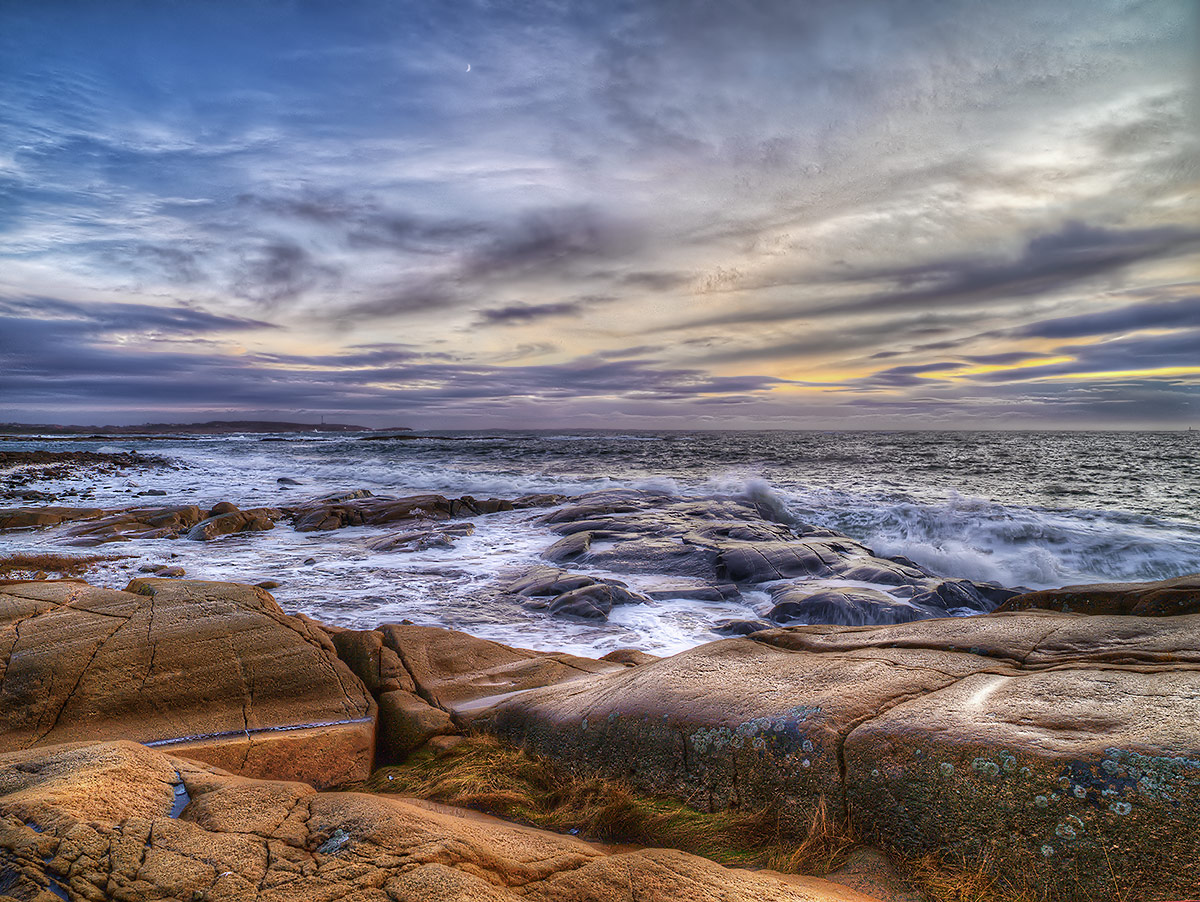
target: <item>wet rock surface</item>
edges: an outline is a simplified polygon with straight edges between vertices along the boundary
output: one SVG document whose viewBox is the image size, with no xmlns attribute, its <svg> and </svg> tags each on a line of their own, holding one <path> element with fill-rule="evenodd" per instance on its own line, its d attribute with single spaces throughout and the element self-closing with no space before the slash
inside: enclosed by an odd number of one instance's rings
<svg viewBox="0 0 1200 902">
<path fill-rule="evenodd" d="M 601 773 L 712 808 L 776 805 L 785 822 L 802 827 L 822 800 L 850 819 L 863 834 L 914 856 L 951 848 L 969 857 L 989 856 L 1010 876 L 1059 899 L 1109 897 L 1114 870 L 1129 898 L 1181 898 L 1200 882 L 1200 615 L 1150 618 L 1039 612 L 936 620 L 872 627 L 809 626 L 765 631 L 713 643 L 636 668 L 522 693 L 479 715 L 477 724 L 576 769 Z"/>
<path fill-rule="evenodd" d="M 268 593 L 255 587 L 164 578 L 135 579 L 125 591 L 96 588 L 75 580 L 12 583 L 0 586 L 0 751 L 121 737 L 159 743 L 247 774 L 308 780 L 325 787 L 368 774 L 373 754 L 375 709 L 373 699 L 339 659 L 327 635 L 307 621 L 285 615 Z"/>
<path fill-rule="evenodd" d="M 144 455 L 134 451 L 111 453 L 95 451 L 4 450 L 0 451 L 0 498 L 17 498 L 27 500 L 53 500 L 54 496 L 22 488 L 32 483 L 78 477 L 85 473 L 98 474 L 109 474 L 128 469 L 149 469 L 173 466 L 169 460 L 155 455 Z"/>
<path fill-rule="evenodd" d="M 532 495 L 509 499 L 452 498 L 434 493 L 393 499 L 359 489 L 328 495 L 290 507 L 241 509 L 225 501 L 206 511 L 194 505 L 121 509 L 46 507 L 0 510 L 0 530 L 58 527 L 63 543 L 77 545 L 182 537 L 205 542 L 270 530 L 285 522 L 301 534 L 367 526 L 378 533 L 353 540 L 372 553 L 411 553 L 450 548 L 477 530 L 473 519 L 501 512 L 552 507 L 548 514 L 526 516 L 560 537 L 541 551 L 548 564 L 521 571 L 493 584 L 489 591 L 549 615 L 596 623 L 608 620 L 615 607 L 653 602 L 746 603 L 745 616 L 731 618 L 779 625 L 820 622 L 846 624 L 889 623 L 989 611 L 1019 591 L 983 583 L 940 577 L 903 558 L 881 558 L 857 541 L 797 522 L 779 522 L 786 516 L 774 506 L 747 497 L 684 499 L 662 492 L 627 490 L 592 493 L 567 501 L 556 495 Z M 731 619 L 727 608 L 713 628 Z"/>
<path fill-rule="evenodd" d="M 107 512 L 98 518 L 85 518 L 83 522 L 72 524 L 64 533 L 64 544 L 76 546 L 90 546 L 141 539 L 176 538 L 185 533 L 204 519 L 204 514 L 196 505 L 173 507 L 135 508 L 111 513 Z"/>
<path fill-rule="evenodd" d="M 732 600 L 749 591 L 767 592 L 772 600 L 758 615 L 776 625 L 792 623 L 899 623 L 954 614 L 986 612 L 1019 592 L 994 585 L 939 577 L 902 558 L 881 558 L 859 542 L 799 522 L 780 522 L 784 515 L 776 508 L 747 497 L 686 500 L 664 493 L 624 490 L 588 494 L 571 500 L 542 517 L 541 522 L 562 536 L 542 553 L 556 568 L 535 568 L 511 581 L 502 591 L 531 598 L 549 597 L 544 606 L 549 614 L 596 620 L 606 619 L 614 605 L 656 599 Z M 655 577 L 633 591 L 622 581 L 595 572 Z"/>
<path fill-rule="evenodd" d="M 1022 594 L 1006 601 L 998 610 L 1011 611 L 1041 609 L 1088 614 L 1124 614 L 1138 616 L 1171 616 L 1200 613 L 1200 573 L 1174 579 L 1145 583 L 1114 583 L 1079 585 Z"/>
<path fill-rule="evenodd" d="M 0 754 L 0 859 L 6 892 L 27 900 L 52 892 L 82 899 L 279 900 L 421 900 L 425 902 L 498 902 L 521 899 L 549 902 L 667 902 L 706 899 L 751 902 L 870 902 L 869 897 L 828 881 L 730 869 L 679 851 L 651 849 L 613 853 L 574 839 L 394 798 L 342 792 L 318 793 L 304 784 L 246 779 L 125 741 Z M 176 786 L 183 785 L 187 803 L 176 811 Z"/>
<path fill-rule="evenodd" d="M 477 499 L 471 496 L 451 499 L 441 495 L 430 494 L 398 498 L 375 496 L 368 491 L 354 492 L 351 497 L 336 496 L 288 509 L 296 530 L 301 532 L 334 530 L 352 526 L 381 526 L 463 518 L 552 503 L 555 496 L 529 496 L 515 500 L 499 499 Z"/>
</svg>

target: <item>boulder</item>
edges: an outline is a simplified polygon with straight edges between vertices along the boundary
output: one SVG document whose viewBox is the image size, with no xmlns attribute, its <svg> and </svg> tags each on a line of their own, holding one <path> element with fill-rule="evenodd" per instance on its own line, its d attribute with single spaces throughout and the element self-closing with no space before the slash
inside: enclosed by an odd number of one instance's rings
<svg viewBox="0 0 1200 902">
<path fill-rule="evenodd" d="M 370 771 L 374 741 L 375 705 L 369 693 L 337 656 L 330 638 L 306 621 L 287 616 L 267 592 L 247 585 L 143 577 L 130 583 L 127 591 L 100 589 L 72 580 L 7 584 L 0 589 L 0 752 L 69 742 L 124 738 L 155 744 L 250 775 L 306 780 L 323 787 L 362 778 Z"/>
<path fill-rule="evenodd" d="M 787 585 L 773 596 L 774 606 L 768 614 L 769 619 L 780 624 L 790 622 L 851 625 L 902 623 L 937 616 L 939 610 L 922 607 L 903 599 L 899 599 L 880 591 L 864 588 L 846 588 L 834 587 L 814 589 L 802 585 Z"/>
<path fill-rule="evenodd" d="M 365 542 L 366 547 L 374 551 L 387 552 L 414 552 L 426 550 L 430 548 L 449 548 L 460 538 L 472 535 L 475 530 L 474 524 L 468 522 L 451 524 L 442 524 L 375 537 Z"/>
<path fill-rule="evenodd" d="M 366 793 L 318 792 L 301 783 L 247 779 L 128 742 L 111 742 L 0 754 L 0 860 L 4 860 L 2 891 L 22 899 L 47 898 L 146 900 L 272 899 L 281 902 L 320 900 L 419 900 L 425 902 L 692 902 L 703 898 L 733 902 L 871 902 L 871 898 L 829 881 L 726 868 L 698 857 L 670 850 L 609 851 L 574 838 L 521 827 L 450 808 Z"/>
<path fill-rule="evenodd" d="M 433 737 L 458 731 L 454 717 L 483 699 L 570 679 L 586 674 L 621 669 L 624 662 L 603 662 L 562 654 L 551 654 L 517 649 L 450 630 L 406 624 L 389 624 L 367 632 L 324 626 L 341 658 L 372 694 L 378 703 L 377 757 L 380 762 L 397 762 Z"/>
<path fill-rule="evenodd" d="M 758 632 L 775 628 L 773 624 L 763 621 L 741 619 L 743 620 L 729 620 L 720 622 L 713 627 L 713 632 L 728 637 L 749 635 Z"/>
<path fill-rule="evenodd" d="M 282 511 L 270 508 L 255 508 L 246 510 L 224 510 L 198 523 L 188 531 L 186 538 L 197 541 L 209 541 L 222 536 L 239 533 L 266 531 L 274 528 L 274 521 L 282 516 Z M 223 503 L 212 510 L 221 508 L 227 503 Z"/>
<path fill-rule="evenodd" d="M 551 602 L 548 609 L 551 614 L 581 617 L 585 619 L 605 619 L 615 605 L 643 603 L 649 601 L 647 597 L 618 585 L 597 583 L 570 590 L 559 595 Z"/>
<path fill-rule="evenodd" d="M 398 689 L 383 692 L 378 696 L 379 714 L 379 728 L 377 739 L 380 764 L 400 760 L 435 736 L 458 733 L 450 715 L 442 709 L 432 706 L 414 693 Z"/>
<path fill-rule="evenodd" d="M 395 652 L 413 681 L 417 693 L 429 703 L 450 713 L 465 705 L 470 705 L 482 699 L 561 682 L 592 674 L 625 669 L 619 665 L 600 662 L 563 653 L 545 653 L 511 647 L 451 630 L 407 624 L 385 624 L 378 629 L 386 646 Z"/>
<path fill-rule="evenodd" d="M 630 667 L 652 662 L 661 658 L 638 649 L 628 648 L 619 648 L 607 653 L 598 660 L 603 661 L 617 663 Z"/>
<path fill-rule="evenodd" d="M 301 532 L 334 530 L 350 526 L 380 526 L 411 521 L 418 522 L 475 516 L 513 509 L 513 503 L 503 499 L 476 499 L 470 496 L 455 499 L 433 494 L 394 498 L 364 494 L 351 493 L 338 496 L 331 496 L 290 509 L 296 530 Z"/>
<path fill-rule="evenodd" d="M 582 574 L 573 574 L 561 569 L 549 567 L 536 567 L 519 578 L 512 581 L 502 588 L 502 592 L 530 597 L 553 597 L 572 590 L 601 582 L 597 578 Z"/>
<path fill-rule="evenodd" d="M 5 509 L 0 509 L 0 531 L 48 527 L 71 521 L 97 519 L 107 512 L 98 508 L 50 507 L 28 507 Z"/>
<path fill-rule="evenodd" d="M 65 531 L 65 544 L 91 546 L 112 542 L 136 539 L 175 538 L 200 522 L 204 516 L 198 506 L 182 506 L 147 508 L 136 508 L 104 513 L 102 517 L 72 524 Z"/>
<path fill-rule="evenodd" d="M 1121 614 L 1137 616 L 1170 616 L 1200 613 L 1200 573 L 1174 579 L 1148 583 L 1115 583 L 1080 585 L 1030 592 L 1010 598 L 999 607 L 997 611 L 1021 611 L 1035 608 L 1084 614 Z"/>
<path fill-rule="evenodd" d="M 1182 898 L 1200 882 L 1200 615 L 1150 618 L 1031 613 L 928 620 L 893 625 L 854 627 L 813 626 L 755 632 L 751 637 L 722 640 L 656 662 L 521 693 L 474 714 L 476 724 L 579 771 L 590 770 L 711 808 L 772 806 L 785 828 L 801 831 L 822 802 L 849 819 L 861 834 L 913 856 L 958 849 L 974 861 L 987 859 L 1001 876 L 1046 898 Z"/>
</svg>

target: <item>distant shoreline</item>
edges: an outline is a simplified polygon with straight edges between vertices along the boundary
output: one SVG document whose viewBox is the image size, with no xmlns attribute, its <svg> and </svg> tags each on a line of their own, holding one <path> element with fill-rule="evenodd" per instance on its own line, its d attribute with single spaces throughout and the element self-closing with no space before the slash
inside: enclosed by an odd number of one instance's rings
<svg viewBox="0 0 1200 902">
<path fill-rule="evenodd" d="M 342 433 L 347 432 L 410 432 L 410 427 L 391 427 L 379 429 L 354 425 L 330 423 L 299 423 L 255 420 L 251 421 L 210 421 L 202 423 L 177 424 L 155 423 L 127 426 L 74 426 L 55 424 L 0 423 L 0 436 L 60 435 L 82 437 L 96 437 L 136 435 L 221 435 L 245 433 L 297 433 L 320 432 Z"/>
</svg>

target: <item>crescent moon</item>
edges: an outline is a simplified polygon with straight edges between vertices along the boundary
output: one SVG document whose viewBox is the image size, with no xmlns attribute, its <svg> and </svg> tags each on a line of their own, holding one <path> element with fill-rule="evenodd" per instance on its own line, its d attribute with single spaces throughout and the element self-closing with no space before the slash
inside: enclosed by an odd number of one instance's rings
<svg viewBox="0 0 1200 902">
<path fill-rule="evenodd" d="M 468 72 L 472 71 L 471 70 L 471 66 L 472 65 L 468 64 L 465 71 Z"/>
</svg>

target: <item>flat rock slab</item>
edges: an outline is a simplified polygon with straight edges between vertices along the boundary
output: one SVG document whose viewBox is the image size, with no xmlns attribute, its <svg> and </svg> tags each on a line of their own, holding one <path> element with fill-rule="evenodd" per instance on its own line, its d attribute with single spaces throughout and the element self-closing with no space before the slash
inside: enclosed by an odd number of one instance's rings
<svg viewBox="0 0 1200 902">
<path fill-rule="evenodd" d="M 503 902 L 520 899 L 547 902 L 681 902 L 718 899 L 730 902 L 872 902 L 872 898 L 828 881 L 725 868 L 698 857 L 671 850 L 649 849 L 613 854 L 573 838 L 472 817 L 394 798 L 353 793 L 318 793 L 305 784 L 245 779 L 125 741 L 0 754 L 0 862 L 8 879 L 5 890 L 27 899 L 50 887 L 83 899 L 247 899 L 280 902 L 319 900 L 454 902 Z"/>
<path fill-rule="evenodd" d="M 0 589 L 0 752 L 69 742 L 124 738 L 145 742 L 189 741 L 190 753 L 251 775 L 307 780 L 323 786 L 367 775 L 373 758 L 375 705 L 370 695 L 338 657 L 329 638 L 309 622 L 286 615 L 265 590 L 234 584 L 150 578 L 131 581 L 127 591 L 100 589 L 72 580 L 7 584 Z M 291 731 L 298 727 L 322 728 L 323 742 L 307 749 Z"/>
<path fill-rule="evenodd" d="M 1088 614 L 1122 614 L 1140 616 L 1174 616 L 1200 613 L 1200 574 L 1192 574 L 1174 579 L 1144 583 L 1113 583 L 1078 585 L 1026 593 L 1009 599 L 997 610 L 1006 611 L 1019 611 L 1031 609 L 1041 609 Z"/>
<path fill-rule="evenodd" d="M 1113 880 L 1126 898 L 1184 898 L 1200 881 L 1200 615 L 1148 619 L 1038 612 L 857 628 L 795 627 L 717 642 L 635 668 L 521 693 L 479 715 L 479 724 L 580 771 L 599 771 L 712 808 L 771 805 L 799 832 L 822 799 L 854 822 L 863 833 L 912 855 L 951 850 L 968 855 L 988 854 L 1009 875 L 1054 899 L 1115 898 Z"/>
<path fill-rule="evenodd" d="M 0 509 L 0 531 L 38 528 L 57 525 L 67 522 L 96 519 L 110 513 L 103 509 L 54 506 L 41 506 Z"/>
</svg>

